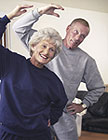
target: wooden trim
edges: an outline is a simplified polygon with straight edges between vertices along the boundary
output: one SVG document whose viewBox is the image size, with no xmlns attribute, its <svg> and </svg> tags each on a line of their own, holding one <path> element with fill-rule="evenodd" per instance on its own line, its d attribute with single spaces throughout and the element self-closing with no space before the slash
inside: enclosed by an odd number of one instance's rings
<svg viewBox="0 0 108 140">
<path fill-rule="evenodd" d="M 0 45 L 4 45 L 2 46 L 6 47 L 6 31 L 5 31 L 1 40 L 0 41 Z"/>
<path fill-rule="evenodd" d="M 4 47 L 6 47 L 6 30 L 4 33 Z"/>
<path fill-rule="evenodd" d="M 105 92 L 108 92 L 108 84 L 105 84 Z"/>
<path fill-rule="evenodd" d="M 3 34 L 3 36 L 1 40 L 0 41 L 0 45 L 4 45 L 2 46 L 6 47 L 6 30 Z"/>
<path fill-rule="evenodd" d="M 0 45 L 2 45 L 2 38 L 0 41 Z"/>
</svg>

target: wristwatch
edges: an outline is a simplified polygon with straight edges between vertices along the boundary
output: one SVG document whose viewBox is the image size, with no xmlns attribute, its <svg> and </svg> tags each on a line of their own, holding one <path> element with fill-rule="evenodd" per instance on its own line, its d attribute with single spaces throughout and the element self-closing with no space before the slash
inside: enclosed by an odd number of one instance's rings
<svg viewBox="0 0 108 140">
<path fill-rule="evenodd" d="M 81 104 L 84 109 L 87 109 L 87 105 L 82 102 Z"/>
</svg>

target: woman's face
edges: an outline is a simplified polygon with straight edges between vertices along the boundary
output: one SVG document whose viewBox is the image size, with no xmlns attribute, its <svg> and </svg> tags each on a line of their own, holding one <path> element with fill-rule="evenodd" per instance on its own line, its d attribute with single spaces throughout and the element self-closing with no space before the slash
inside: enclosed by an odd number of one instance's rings
<svg viewBox="0 0 108 140">
<path fill-rule="evenodd" d="M 36 45 L 32 47 L 33 51 L 33 56 L 32 54 L 31 60 L 32 64 L 36 66 L 37 67 L 42 68 L 44 64 L 46 64 L 53 59 L 53 58 L 55 54 L 56 48 L 53 43 L 49 40 L 43 40 L 41 41 Z"/>
</svg>

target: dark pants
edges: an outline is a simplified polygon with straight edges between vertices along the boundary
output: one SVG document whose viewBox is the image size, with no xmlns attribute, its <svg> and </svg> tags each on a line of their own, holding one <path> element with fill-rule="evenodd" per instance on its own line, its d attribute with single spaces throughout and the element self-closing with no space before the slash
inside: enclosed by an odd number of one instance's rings
<svg viewBox="0 0 108 140">
<path fill-rule="evenodd" d="M 22 137 L 18 136 L 8 133 L 0 128 L 0 140 L 52 140 L 50 133 L 45 135 L 38 136 L 34 137 Z"/>
</svg>

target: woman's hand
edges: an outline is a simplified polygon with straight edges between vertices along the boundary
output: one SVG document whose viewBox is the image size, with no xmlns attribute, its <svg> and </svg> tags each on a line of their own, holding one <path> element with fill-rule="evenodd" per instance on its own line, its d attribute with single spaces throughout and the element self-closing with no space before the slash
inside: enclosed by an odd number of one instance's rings
<svg viewBox="0 0 108 140">
<path fill-rule="evenodd" d="M 27 13 L 27 8 L 32 8 L 34 6 L 32 5 L 17 5 L 15 9 L 14 9 L 8 14 L 7 15 L 7 16 L 10 20 L 14 18 L 15 17 L 17 17 L 25 13 L 26 11 Z"/>
</svg>

